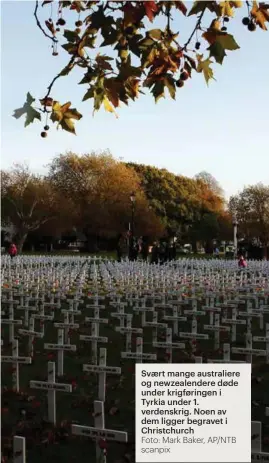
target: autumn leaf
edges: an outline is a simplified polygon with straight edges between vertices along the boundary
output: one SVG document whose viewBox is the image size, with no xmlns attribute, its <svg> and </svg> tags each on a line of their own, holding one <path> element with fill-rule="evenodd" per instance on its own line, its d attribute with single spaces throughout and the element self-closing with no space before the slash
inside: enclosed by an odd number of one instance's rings
<svg viewBox="0 0 269 463">
<path fill-rule="evenodd" d="M 234 15 L 234 9 L 232 8 L 238 8 L 242 7 L 243 3 L 243 1 L 223 1 L 219 3 L 219 5 L 221 9 L 221 15 L 224 16 L 229 17 L 233 17 Z"/>
<path fill-rule="evenodd" d="M 194 1 L 191 9 L 188 14 L 188 16 L 196 15 L 203 12 L 206 9 L 213 13 L 214 11 L 218 17 L 221 16 L 221 9 L 219 5 L 214 1 Z"/>
<path fill-rule="evenodd" d="M 56 33 L 56 30 L 54 26 L 53 22 L 51 22 L 47 20 L 46 19 L 45 23 L 47 27 L 54 37 Z"/>
<path fill-rule="evenodd" d="M 251 15 L 254 20 L 259 27 L 264 30 L 268 30 L 267 29 L 265 22 L 269 22 L 269 5 L 264 3 L 260 3 L 258 7 L 257 1 L 253 1 L 253 7 L 252 5 Z"/>
<path fill-rule="evenodd" d="M 148 1 L 144 1 L 143 3 L 148 19 L 152 22 L 155 16 L 155 14 L 158 10 L 158 7 L 155 1 L 151 1 L 147 0 Z"/>
<path fill-rule="evenodd" d="M 26 118 L 24 126 L 26 127 L 31 123 L 33 123 L 35 119 L 37 119 L 41 121 L 41 115 L 39 111 L 35 110 L 32 106 L 32 104 L 35 100 L 31 95 L 28 91 L 26 101 L 22 107 L 15 110 L 14 111 L 13 117 L 17 119 L 19 119 L 22 115 L 26 114 Z"/>
<path fill-rule="evenodd" d="M 155 103 L 157 103 L 158 102 L 160 98 L 164 98 L 165 96 L 165 85 L 164 80 L 158 80 L 154 85 L 151 90 L 151 92 L 153 95 L 155 99 Z"/>
<path fill-rule="evenodd" d="M 185 16 L 187 12 L 187 8 L 183 2 L 179 0 L 176 0 L 174 3 L 176 8 L 181 11 Z"/>
<path fill-rule="evenodd" d="M 156 40 L 160 40 L 162 39 L 163 33 L 160 29 L 153 29 L 149 31 L 148 31 L 147 35 L 151 38 Z"/>
<path fill-rule="evenodd" d="M 72 102 L 68 102 L 63 105 L 60 105 L 60 103 L 54 100 L 52 108 L 51 120 L 54 122 L 58 122 L 58 127 L 61 126 L 63 130 L 65 130 L 76 135 L 73 119 L 78 120 L 82 119 L 82 115 L 74 108 L 70 108 Z"/>
<path fill-rule="evenodd" d="M 210 66 L 213 62 L 208 58 L 204 60 L 202 59 L 203 57 L 203 55 L 201 55 L 197 54 L 197 58 L 198 62 L 197 71 L 199 73 L 203 72 L 204 77 L 208 86 L 209 79 L 213 79 L 215 80 L 213 76 L 213 71 Z"/>
<path fill-rule="evenodd" d="M 210 52 L 210 56 L 214 57 L 217 63 L 222 64 L 223 60 L 226 55 L 226 50 L 232 51 L 240 48 L 231 34 L 222 33 L 218 33 L 217 37 L 216 35 L 216 40 L 211 44 L 209 48 L 208 48 Z"/>
<path fill-rule="evenodd" d="M 107 112 L 114 113 L 116 117 L 117 119 L 118 117 L 118 115 L 116 113 L 114 108 L 107 97 L 108 96 L 104 96 L 103 103 L 104 107 Z"/>
<path fill-rule="evenodd" d="M 175 99 L 176 94 L 175 79 L 169 74 L 168 73 L 164 79 L 164 83 L 168 90 L 172 99 Z"/>
</svg>

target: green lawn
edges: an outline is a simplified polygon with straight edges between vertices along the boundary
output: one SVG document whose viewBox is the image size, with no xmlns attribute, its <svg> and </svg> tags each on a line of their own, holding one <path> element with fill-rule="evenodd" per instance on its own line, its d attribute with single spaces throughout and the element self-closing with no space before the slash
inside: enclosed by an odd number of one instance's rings
<svg viewBox="0 0 269 463">
<path fill-rule="evenodd" d="M 48 342 L 57 342 L 57 330 L 52 326 L 52 322 L 46 322 L 45 337 L 35 342 L 35 353 L 32 365 L 20 365 L 20 380 L 21 388 L 27 395 L 16 395 L 10 392 L 11 382 L 10 364 L 2 364 L 2 449 L 7 450 L 8 437 L 13 433 L 21 433 L 27 435 L 28 448 L 27 463 L 43 463 L 52 462 L 69 463 L 73 462 L 81 463 L 95 461 L 95 444 L 90 440 L 70 436 L 70 421 L 85 425 L 93 425 L 92 405 L 97 396 L 97 383 L 95 375 L 84 374 L 81 367 L 85 363 L 90 363 L 90 344 L 79 340 L 79 334 L 89 334 L 90 328 L 82 324 L 85 316 L 93 316 L 93 310 L 82 308 L 83 316 L 76 318 L 81 325 L 80 331 L 72 333 L 71 342 L 79 347 L 76 353 L 64 353 L 64 368 L 65 376 L 57 381 L 70 383 L 74 381 L 77 385 L 76 391 L 71 394 L 56 392 L 57 402 L 57 419 L 59 426 L 62 421 L 66 421 L 63 427 L 52 431 L 57 441 L 47 444 L 47 438 L 52 427 L 44 421 L 46 414 L 46 391 L 29 390 L 29 381 L 33 379 L 46 380 L 48 356 L 49 352 L 43 350 L 43 343 Z M 122 366 L 122 375 L 121 380 L 116 376 L 107 376 L 106 427 L 117 430 L 126 430 L 130 438 L 128 444 L 108 443 L 107 463 L 121 462 L 125 454 L 131 455 L 131 461 L 134 462 L 135 414 L 134 361 L 121 361 L 120 352 L 125 350 L 125 337 L 114 331 L 114 327 L 119 325 L 119 320 L 110 317 L 110 312 L 116 312 L 106 299 L 106 309 L 100 312 L 100 317 L 110 319 L 109 325 L 100 325 L 100 335 L 109 337 L 109 343 L 99 345 L 107 348 L 107 366 Z M 263 421 L 263 451 L 268 451 L 269 419 L 265 417 L 265 405 L 269 405 L 269 370 L 268 365 L 257 364 L 254 356 L 254 375 L 252 391 L 252 399 L 259 403 L 252 406 L 252 420 Z M 213 333 L 209 333 L 209 341 L 197 341 L 198 351 L 196 355 L 204 355 L 204 362 L 208 358 L 221 358 L 222 354 L 214 351 Z M 151 346 L 152 334 L 151 328 L 144 328 L 144 352 L 155 353 Z M 189 357 L 181 352 L 176 350 L 173 355 L 173 363 L 190 363 Z M 237 347 L 244 347 L 244 327 L 239 326 Z M 202 325 L 209 323 L 209 316 L 200 317 L 198 331 L 203 332 Z M 141 315 L 133 315 L 133 326 L 141 328 Z M 27 355 L 27 342 L 20 342 L 20 355 Z M 158 362 L 167 362 L 163 348 L 158 351 Z M 6 345 L 8 341 L 7 327 L 5 324 L 2 328 L 2 337 Z M 221 333 L 220 345 L 229 341 L 229 334 Z M 262 335 L 258 325 L 253 324 L 253 335 Z M 2 355 L 10 355 L 10 346 L 2 348 Z M 192 330 L 190 321 L 181 328 L 186 331 Z M 114 415 L 110 415 L 109 411 L 115 406 L 119 411 Z M 63 321 L 63 315 L 56 314 L 54 321 Z M 22 313 L 15 310 L 15 319 Z M 31 401 L 27 400 L 28 395 L 36 397 Z M 39 324 L 37 320 L 35 330 L 39 331 Z M 243 360 L 243 356 L 238 356 L 237 360 Z M 135 351 L 135 337 L 132 344 Z M 132 313 L 129 306 L 126 311 Z M 64 302 L 61 308 L 66 308 Z M 269 322 L 268 317 L 264 322 Z M 150 320 L 150 314 L 146 317 Z"/>
</svg>

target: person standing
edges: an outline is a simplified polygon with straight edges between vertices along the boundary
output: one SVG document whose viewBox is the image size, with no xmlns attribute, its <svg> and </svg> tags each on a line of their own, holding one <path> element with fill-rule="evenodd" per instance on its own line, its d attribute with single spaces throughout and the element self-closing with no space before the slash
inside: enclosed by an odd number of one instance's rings
<svg viewBox="0 0 269 463">
<path fill-rule="evenodd" d="M 146 238 L 144 238 L 142 243 L 141 250 L 142 259 L 145 261 L 147 261 L 148 257 L 148 251 L 149 253 L 148 244 Z"/>
<path fill-rule="evenodd" d="M 243 255 L 242 254 L 239 258 L 238 263 L 239 268 L 242 269 L 246 268 L 247 266 L 246 260 L 245 259 Z"/>
<path fill-rule="evenodd" d="M 9 248 L 8 251 L 9 256 L 10 254 L 11 259 L 15 257 L 17 254 L 17 248 L 15 244 L 16 243 L 11 243 Z"/>
<path fill-rule="evenodd" d="M 158 264 L 159 256 L 159 248 L 157 242 L 154 242 L 152 247 L 151 256 L 151 264 Z"/>
</svg>

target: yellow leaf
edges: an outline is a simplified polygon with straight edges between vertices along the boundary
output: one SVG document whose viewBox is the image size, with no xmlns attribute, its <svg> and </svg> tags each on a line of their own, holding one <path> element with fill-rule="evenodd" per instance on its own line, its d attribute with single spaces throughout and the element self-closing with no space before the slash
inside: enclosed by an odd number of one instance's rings
<svg viewBox="0 0 269 463">
<path fill-rule="evenodd" d="M 109 112 L 114 113 L 117 118 L 119 117 L 117 115 L 114 108 L 106 96 L 105 96 L 103 100 L 103 103 L 105 110 Z"/>
<path fill-rule="evenodd" d="M 265 24 L 265 22 L 269 22 L 269 5 L 264 3 L 260 3 L 260 5 L 255 1 L 253 1 L 253 7 L 252 5 L 251 15 L 259 27 L 264 30 L 268 30 Z"/>
<path fill-rule="evenodd" d="M 203 72 L 203 74 L 207 84 L 207 86 L 210 79 L 211 79 L 215 80 L 213 76 L 213 71 L 210 66 L 213 62 L 208 58 L 205 60 L 201 59 L 203 58 L 203 55 L 196 54 L 198 62 L 197 71 L 199 73 Z"/>
<path fill-rule="evenodd" d="M 243 3 L 242 1 L 221 1 L 219 5 L 221 9 L 221 12 L 222 16 L 232 17 L 234 16 L 234 12 L 233 8 L 238 8 L 242 7 Z"/>
</svg>

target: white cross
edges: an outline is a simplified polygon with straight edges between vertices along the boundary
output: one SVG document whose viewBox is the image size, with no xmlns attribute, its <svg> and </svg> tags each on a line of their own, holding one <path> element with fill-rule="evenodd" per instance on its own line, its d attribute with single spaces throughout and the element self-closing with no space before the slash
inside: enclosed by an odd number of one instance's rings
<svg viewBox="0 0 269 463">
<path fill-rule="evenodd" d="M 90 336 L 86 335 L 81 335 L 80 334 L 79 339 L 87 342 L 91 342 L 92 346 L 92 363 L 96 365 L 97 363 L 97 348 L 98 342 L 103 343 L 108 343 L 108 338 L 106 337 L 99 336 L 97 333 L 97 329 L 96 324 L 93 324 L 92 327 L 92 332 Z"/>
<path fill-rule="evenodd" d="M 173 306 L 173 316 L 165 315 L 161 318 L 165 321 L 172 321 L 173 323 L 173 333 L 176 335 L 178 335 L 179 329 L 179 322 L 185 322 L 187 321 L 187 317 L 186 317 L 179 315 L 179 311 L 178 304 L 179 304 L 177 301 L 177 306 L 175 307 Z"/>
<path fill-rule="evenodd" d="M 223 359 L 208 359 L 208 363 L 234 363 L 232 364 L 247 363 L 243 361 L 239 361 L 231 360 L 230 357 L 230 352 L 231 348 L 229 343 L 224 343 L 223 346 Z"/>
<path fill-rule="evenodd" d="M 38 311 L 37 310 L 37 308 L 29 305 L 29 299 L 31 299 L 27 296 L 26 295 L 25 301 L 25 305 L 21 304 L 15 309 L 24 311 L 24 326 L 28 327 L 29 325 L 29 311 L 34 312 Z"/>
<path fill-rule="evenodd" d="M 116 327 L 115 330 L 116 331 L 122 334 L 126 334 L 126 352 L 131 351 L 132 345 L 131 339 L 132 335 L 133 334 L 137 334 L 142 335 L 143 333 L 143 329 L 141 328 L 133 328 L 132 325 L 132 314 L 126 314 L 126 327 Z"/>
<path fill-rule="evenodd" d="M 173 349 L 184 349 L 185 347 L 185 343 L 173 343 L 172 340 L 172 329 L 170 328 L 166 328 L 166 341 L 164 342 L 156 342 L 151 345 L 156 348 L 165 348 L 166 350 L 166 354 L 168 358 L 168 362 L 171 363 L 172 363 L 172 355 Z"/>
<path fill-rule="evenodd" d="M 206 334 L 203 334 L 197 333 L 197 321 L 195 317 L 192 321 L 192 331 L 190 332 L 180 332 L 179 334 L 180 338 L 187 339 L 195 339 L 193 340 L 199 339 L 208 340 L 209 338 L 210 337 Z M 194 352 L 196 349 L 196 347 L 193 343 L 192 345 L 192 351 Z"/>
<path fill-rule="evenodd" d="M 228 324 L 232 325 L 232 335 L 231 340 L 232 342 L 236 342 L 236 326 L 239 325 L 246 325 L 246 320 L 243 320 L 237 319 L 237 310 L 234 306 L 232 309 L 232 318 L 230 319 L 225 316 L 222 320 L 223 325 L 224 324 Z"/>
<path fill-rule="evenodd" d="M 32 362 L 32 358 L 30 357 L 25 357 L 19 356 L 19 352 L 18 341 L 17 339 L 14 339 L 12 343 L 12 356 L 1 356 L 1 361 L 7 363 L 12 363 L 12 380 L 13 390 L 18 391 L 19 391 L 19 364 L 31 364 Z"/>
<path fill-rule="evenodd" d="M 214 347 L 216 348 L 214 349 L 218 349 L 220 344 L 220 332 L 228 332 L 230 331 L 230 327 L 222 326 L 220 326 L 220 315 L 217 313 L 215 313 L 215 324 L 213 325 L 204 325 L 205 332 L 206 331 L 213 331 L 214 333 L 215 343 Z"/>
<path fill-rule="evenodd" d="M 83 367 L 83 371 L 93 373 L 97 373 L 99 374 L 99 378 L 98 399 L 101 401 L 105 402 L 106 390 L 106 374 L 119 375 L 121 375 L 121 368 L 119 367 L 111 367 L 106 365 L 107 351 L 105 348 L 100 348 L 99 365 L 94 365 L 84 364 Z"/>
<path fill-rule="evenodd" d="M 269 323 L 267 323 L 266 326 L 265 338 L 264 336 L 254 336 L 253 338 L 253 342 L 262 342 L 266 343 L 266 363 L 269 363 Z"/>
<path fill-rule="evenodd" d="M 63 323 L 59 323 L 55 322 L 54 325 L 55 328 L 60 329 L 64 329 L 64 340 L 65 344 L 70 344 L 71 341 L 70 338 L 69 334 L 71 329 L 79 329 L 80 325 L 77 323 L 73 323 L 69 322 L 69 311 L 66 311 L 64 314 L 64 321 Z"/>
<path fill-rule="evenodd" d="M 29 337 L 28 344 L 28 349 L 29 355 L 33 356 L 34 352 L 34 348 L 33 341 L 34 343 L 34 338 L 43 338 L 44 335 L 43 332 L 38 332 L 34 331 L 34 318 L 32 317 L 30 317 L 29 325 L 29 329 L 28 330 L 24 329 L 19 329 L 18 332 L 20 335 L 27 336 Z"/>
<path fill-rule="evenodd" d="M 167 324 L 158 322 L 158 312 L 153 312 L 152 322 L 146 320 L 142 326 L 145 327 L 151 327 L 153 328 L 152 333 L 152 343 L 156 343 L 158 339 L 158 329 L 165 329 L 167 328 Z"/>
<path fill-rule="evenodd" d="M 138 360 L 136 361 L 142 364 L 143 360 L 157 360 L 157 358 L 156 354 L 147 354 L 143 353 L 143 338 L 139 336 L 136 340 L 136 352 L 121 352 L 121 358 Z"/>
<path fill-rule="evenodd" d="M 56 383 L 55 366 L 55 362 L 48 362 L 48 381 L 36 381 L 34 380 L 30 381 L 30 388 L 35 389 L 39 389 L 48 390 L 48 421 L 56 425 L 56 391 L 68 392 L 72 392 L 72 387 L 70 384 L 60 383 Z"/>
<path fill-rule="evenodd" d="M 108 429 L 105 428 L 104 403 L 100 401 L 94 401 L 94 427 L 85 426 L 77 425 L 72 425 L 72 434 L 80 436 L 86 436 L 92 438 L 96 440 L 96 462 L 106 463 L 106 457 L 104 453 L 100 447 L 98 443 L 100 439 L 110 441 L 127 442 L 128 438 L 128 434 L 125 432 Z"/>
<path fill-rule="evenodd" d="M 76 352 L 76 345 L 66 344 L 64 344 L 64 330 L 62 329 L 58 329 L 58 342 L 57 344 L 47 343 L 44 344 L 44 349 L 49 350 L 57 350 L 58 352 L 57 365 L 57 372 L 58 376 L 63 376 L 64 364 L 64 351 L 69 351 Z"/>
<path fill-rule="evenodd" d="M 13 463 L 26 463 L 26 447 L 25 438 L 20 436 L 13 436 Z"/>
<path fill-rule="evenodd" d="M 246 333 L 246 348 L 240 348 L 232 347 L 232 353 L 241 354 L 245 354 L 246 356 L 246 362 L 251 363 L 252 363 L 252 356 L 263 356 L 267 357 L 267 352 L 266 350 L 254 349 L 252 347 L 252 334 Z"/>
</svg>

